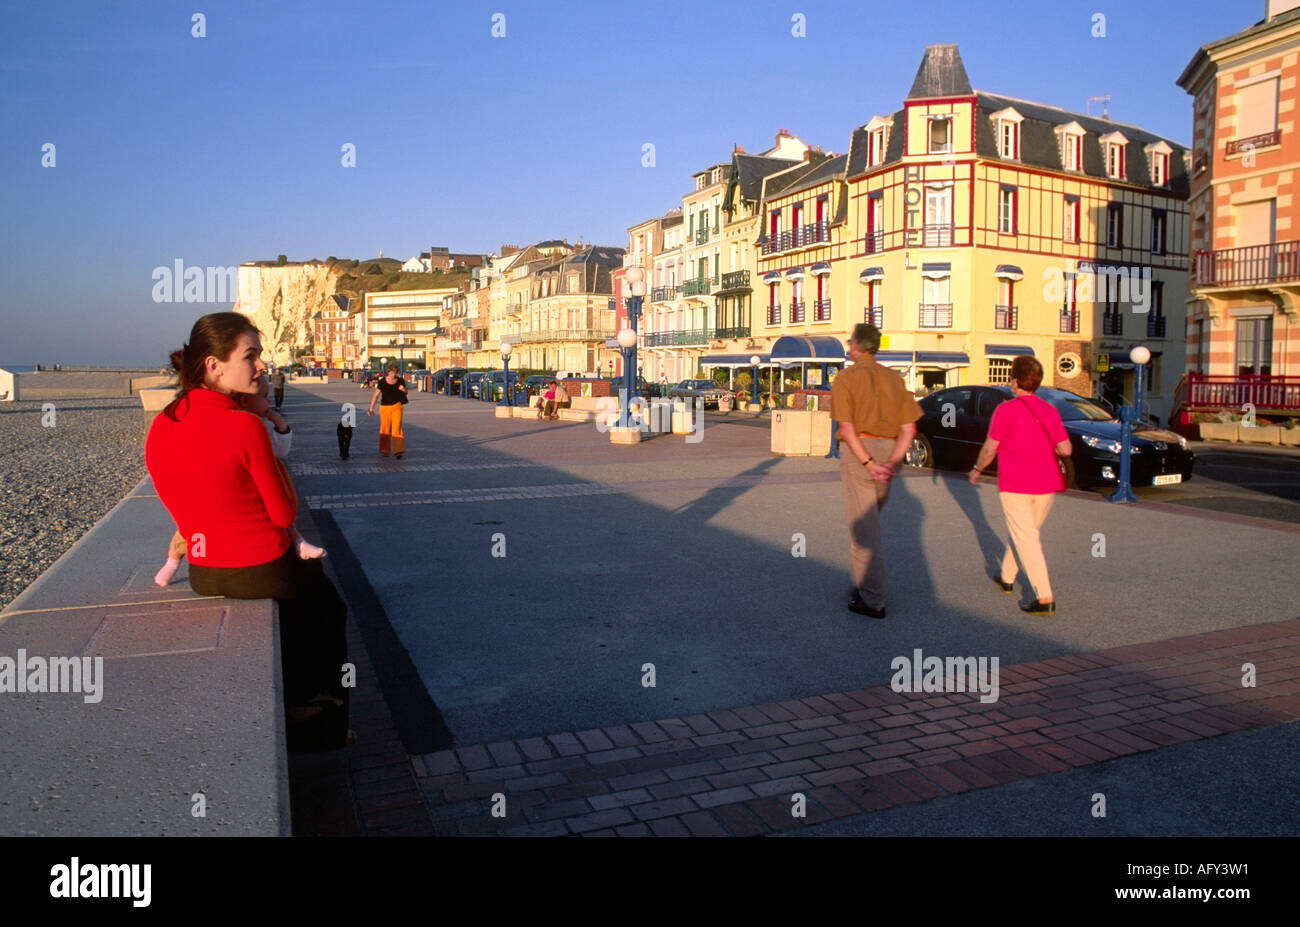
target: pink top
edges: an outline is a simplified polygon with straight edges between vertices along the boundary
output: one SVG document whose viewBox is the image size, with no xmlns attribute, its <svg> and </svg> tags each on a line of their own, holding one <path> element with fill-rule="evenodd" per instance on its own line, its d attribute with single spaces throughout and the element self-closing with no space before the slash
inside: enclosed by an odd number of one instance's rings
<svg viewBox="0 0 1300 927">
<path fill-rule="evenodd" d="M 997 442 L 998 486 L 1000 492 L 1038 495 L 1065 491 L 1065 483 L 1055 452 L 1055 444 L 1070 440 L 1059 414 L 1048 402 L 1033 395 L 1025 395 L 1002 403 L 995 409 L 990 425 L 989 438 Z"/>
</svg>

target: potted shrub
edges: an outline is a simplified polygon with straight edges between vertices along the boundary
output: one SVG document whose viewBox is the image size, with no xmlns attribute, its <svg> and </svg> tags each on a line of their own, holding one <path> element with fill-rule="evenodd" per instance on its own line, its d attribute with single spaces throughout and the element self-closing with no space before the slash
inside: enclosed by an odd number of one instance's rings
<svg viewBox="0 0 1300 927">
<path fill-rule="evenodd" d="M 1284 446 L 1300 447 L 1300 422 L 1292 418 L 1287 418 L 1281 423 L 1278 430 L 1279 443 Z"/>
<path fill-rule="evenodd" d="M 1260 417 L 1256 417 L 1253 423 L 1249 425 L 1243 420 L 1238 427 L 1238 441 L 1242 443 L 1275 445 L 1280 443 L 1280 428 L 1269 419 Z"/>
<path fill-rule="evenodd" d="M 1213 440 L 1224 441 L 1235 443 L 1238 439 L 1238 418 L 1231 413 L 1222 412 L 1217 414 L 1210 414 L 1204 413 L 1200 415 L 1199 429 L 1201 439 L 1209 441 Z"/>
</svg>

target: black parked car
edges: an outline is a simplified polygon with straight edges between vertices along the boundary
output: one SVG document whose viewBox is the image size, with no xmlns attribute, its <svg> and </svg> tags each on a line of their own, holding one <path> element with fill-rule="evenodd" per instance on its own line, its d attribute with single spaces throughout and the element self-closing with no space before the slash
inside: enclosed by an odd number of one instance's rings
<svg viewBox="0 0 1300 927">
<path fill-rule="evenodd" d="M 729 390 L 708 379 L 687 379 L 681 381 L 669 390 L 668 397 L 673 398 L 702 399 L 706 408 L 709 404 L 719 408 L 721 400 L 734 398 L 734 394 Z"/>
<path fill-rule="evenodd" d="M 973 467 L 980 448 L 986 440 L 993 411 L 1013 396 L 1010 386 L 961 386 L 941 389 L 918 401 L 925 415 L 917 423 L 917 434 L 905 460 L 908 465 L 966 471 Z M 1118 483 L 1121 425 L 1111 412 L 1091 400 L 1068 391 L 1042 387 L 1034 394 L 1050 403 L 1060 415 L 1072 444 L 1076 485 L 1082 489 L 1100 488 Z M 1190 480 L 1195 459 L 1184 438 L 1172 432 L 1143 424 L 1135 426 L 1131 448 L 1131 483 L 1136 486 L 1176 484 Z"/>
</svg>

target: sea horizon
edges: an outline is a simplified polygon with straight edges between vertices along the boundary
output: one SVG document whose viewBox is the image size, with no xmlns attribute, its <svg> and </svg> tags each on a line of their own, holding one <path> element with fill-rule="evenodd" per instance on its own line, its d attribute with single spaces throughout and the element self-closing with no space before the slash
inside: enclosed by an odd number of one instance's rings
<svg viewBox="0 0 1300 927">
<path fill-rule="evenodd" d="M 131 371 L 140 371 L 161 369 L 163 365 L 159 363 L 143 363 L 138 365 L 104 364 L 60 364 L 63 369 L 93 371 L 97 370 L 110 371 L 120 370 Z M 12 364 L 0 362 L 0 369 L 13 373 L 36 372 L 36 364 Z M 52 370 L 54 364 L 41 362 L 42 371 Z"/>
</svg>

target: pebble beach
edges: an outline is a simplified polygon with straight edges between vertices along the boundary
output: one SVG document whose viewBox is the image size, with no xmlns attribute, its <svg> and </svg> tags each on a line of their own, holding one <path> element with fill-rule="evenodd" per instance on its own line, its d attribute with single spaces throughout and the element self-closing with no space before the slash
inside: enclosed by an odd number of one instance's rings
<svg viewBox="0 0 1300 927">
<path fill-rule="evenodd" d="M 0 404 L 0 608 L 4 608 L 145 477 L 144 444 L 148 420 L 137 396 L 116 398 L 53 400 L 54 418 L 49 428 L 43 425 L 42 401 L 22 401 Z M 159 557 L 164 557 L 167 538 L 159 538 Z"/>
</svg>

